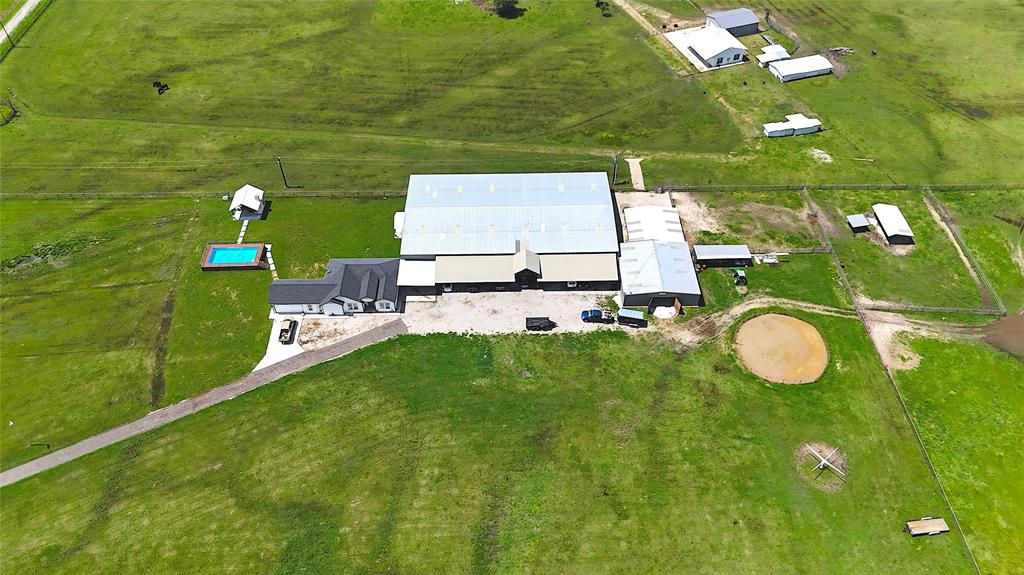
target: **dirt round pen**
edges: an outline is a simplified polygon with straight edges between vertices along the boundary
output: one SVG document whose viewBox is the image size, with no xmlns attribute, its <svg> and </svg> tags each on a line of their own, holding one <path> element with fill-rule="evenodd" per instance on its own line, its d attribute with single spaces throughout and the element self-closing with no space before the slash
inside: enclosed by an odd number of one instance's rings
<svg viewBox="0 0 1024 575">
<path fill-rule="evenodd" d="M 757 376 L 771 382 L 789 384 L 803 384 L 815 381 L 821 376 L 828 364 L 828 352 L 822 336 L 813 325 L 788 315 L 769 313 L 754 317 L 742 324 L 736 333 L 735 348 L 742 363 Z"/>
</svg>

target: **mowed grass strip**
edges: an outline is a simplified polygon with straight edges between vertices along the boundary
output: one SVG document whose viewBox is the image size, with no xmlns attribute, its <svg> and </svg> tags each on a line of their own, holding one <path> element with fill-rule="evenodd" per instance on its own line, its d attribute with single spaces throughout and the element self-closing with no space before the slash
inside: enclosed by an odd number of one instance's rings
<svg viewBox="0 0 1024 575">
<path fill-rule="evenodd" d="M 682 356 L 655 339 L 637 340 L 616 332 L 550 337 L 404 336 L 314 368 L 138 438 L 3 489 L 3 570 L 24 573 L 239 570 L 252 573 L 386 571 L 417 572 L 653 572 L 800 572 L 809 555 L 856 572 L 970 572 L 970 564 L 957 536 L 912 539 L 901 532 L 904 519 L 943 513 L 943 504 L 860 325 L 855 320 L 801 315 L 820 326 L 833 360 L 821 381 L 807 386 L 781 386 L 758 381 L 744 371 L 727 348 L 716 341 Z M 848 483 L 837 493 L 819 492 L 798 469 L 793 453 L 803 442 L 819 440 L 842 446 L 852 469 Z"/>
<path fill-rule="evenodd" d="M 915 191 L 828 191 L 812 192 L 811 196 L 825 217 L 826 230 L 856 293 L 871 299 L 911 305 L 975 309 L 982 305 L 981 292 L 957 252 L 953 243 L 928 210 L 922 193 Z M 874 227 L 869 232 L 854 234 L 846 222 L 845 215 L 864 213 L 874 218 L 871 206 L 877 203 L 893 204 L 899 207 L 915 235 L 913 248 L 903 255 L 893 252 L 907 249 L 901 246 L 891 247 Z"/>
<path fill-rule="evenodd" d="M 896 371 L 895 377 L 981 568 L 984 573 L 1012 573 L 1020 570 L 1024 547 L 1018 533 L 1024 528 L 1024 485 L 1020 481 L 1024 468 L 1024 363 L 981 342 L 961 341 L 944 341 L 920 338 L 909 341 L 911 350 L 922 357 L 920 366 L 911 371 Z"/>
<path fill-rule="evenodd" d="M 16 425 L 0 427 L 0 466 L 7 468 L 45 453 L 45 448 L 30 443 L 48 443 L 56 449 L 141 416 L 153 408 L 176 402 L 229 382 L 249 372 L 264 354 L 269 330 L 267 288 L 271 279 L 269 271 L 201 272 L 200 259 L 207 242 L 235 242 L 241 224 L 231 220 L 226 203 L 218 200 L 105 201 L 4 201 L 0 203 L 4 224 L 0 237 L 0 259 L 4 262 L 1 329 L 3 382 L 0 392 L 0 418 Z M 250 223 L 246 240 L 272 244 L 281 277 L 318 277 L 331 257 L 383 257 L 397 254 L 398 244 L 391 234 L 391 215 L 400 208 L 401 201 L 314 200 L 290 199 L 273 201 L 270 219 Z M 162 314 L 171 313 L 170 327 L 161 333 Z"/>
</svg>

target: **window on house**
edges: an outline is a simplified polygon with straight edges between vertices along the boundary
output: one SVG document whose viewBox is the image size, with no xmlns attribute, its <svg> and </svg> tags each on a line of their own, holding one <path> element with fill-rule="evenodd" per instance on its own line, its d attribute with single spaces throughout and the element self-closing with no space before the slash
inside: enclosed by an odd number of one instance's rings
<svg viewBox="0 0 1024 575">
<path fill-rule="evenodd" d="M 717 60 L 716 65 L 720 65 L 723 63 L 723 59 L 722 57 L 718 57 Z"/>
<path fill-rule="evenodd" d="M 739 60 L 741 55 L 739 54 L 735 54 L 733 58 L 733 61 L 735 61 Z"/>
</svg>

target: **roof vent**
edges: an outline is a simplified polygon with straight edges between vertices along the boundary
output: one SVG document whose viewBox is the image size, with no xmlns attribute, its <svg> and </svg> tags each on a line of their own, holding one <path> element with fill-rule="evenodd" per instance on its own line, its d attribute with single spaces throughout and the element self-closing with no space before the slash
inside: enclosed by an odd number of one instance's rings
<svg viewBox="0 0 1024 575">
<path fill-rule="evenodd" d="M 597 191 L 597 187 L 596 183 L 592 183 L 591 186 L 591 190 L 592 192 L 596 192 Z"/>
<path fill-rule="evenodd" d="M 460 237 L 461 237 L 461 227 L 460 225 L 456 225 L 454 229 L 455 234 L 457 238 Z"/>
<path fill-rule="evenodd" d="M 425 185 L 424 188 L 424 192 L 427 194 L 429 194 L 431 190 L 430 186 L 429 185 Z"/>
<path fill-rule="evenodd" d="M 565 191 L 565 187 L 564 183 L 559 183 L 558 187 L 558 191 L 561 193 L 564 193 Z"/>
<path fill-rule="evenodd" d="M 563 235 L 567 235 L 568 227 L 566 223 L 562 223 L 561 226 L 561 231 Z"/>
<path fill-rule="evenodd" d="M 495 227 L 493 224 L 489 224 L 487 234 L 488 232 L 488 236 L 493 236 L 495 232 Z"/>
<path fill-rule="evenodd" d="M 496 187 L 493 183 L 489 185 L 489 192 L 493 193 L 494 192 L 496 191 Z"/>
<path fill-rule="evenodd" d="M 464 188 L 462 185 L 458 185 L 456 191 L 458 194 L 462 194 L 464 192 Z"/>
</svg>

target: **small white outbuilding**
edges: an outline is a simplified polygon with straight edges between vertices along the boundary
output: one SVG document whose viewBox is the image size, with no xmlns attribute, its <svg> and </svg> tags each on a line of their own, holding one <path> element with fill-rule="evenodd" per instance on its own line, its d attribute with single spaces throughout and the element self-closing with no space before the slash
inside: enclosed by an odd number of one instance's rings
<svg viewBox="0 0 1024 575">
<path fill-rule="evenodd" d="M 760 67 L 767 68 L 770 63 L 791 58 L 790 54 L 786 50 L 782 45 L 776 44 L 761 47 L 762 54 L 757 55 L 756 58 Z"/>
<path fill-rule="evenodd" d="M 783 83 L 796 80 L 828 74 L 832 72 L 833 66 L 828 59 L 819 54 L 800 58 L 780 60 L 769 64 L 767 69 Z"/>
<path fill-rule="evenodd" d="M 799 113 L 786 116 L 786 122 L 781 122 L 767 123 L 763 125 L 764 133 L 766 137 L 779 137 L 797 135 L 804 135 L 821 131 L 822 127 L 820 120 L 809 118 Z"/>
<path fill-rule="evenodd" d="M 872 206 L 873 211 L 879 226 L 890 244 L 914 244 L 914 234 L 909 225 L 906 219 L 898 207 L 894 205 L 877 203 Z"/>
<path fill-rule="evenodd" d="M 234 192 L 229 208 L 234 220 L 257 220 L 262 218 L 265 206 L 264 198 L 264 191 L 250 184 L 246 184 Z"/>
</svg>

